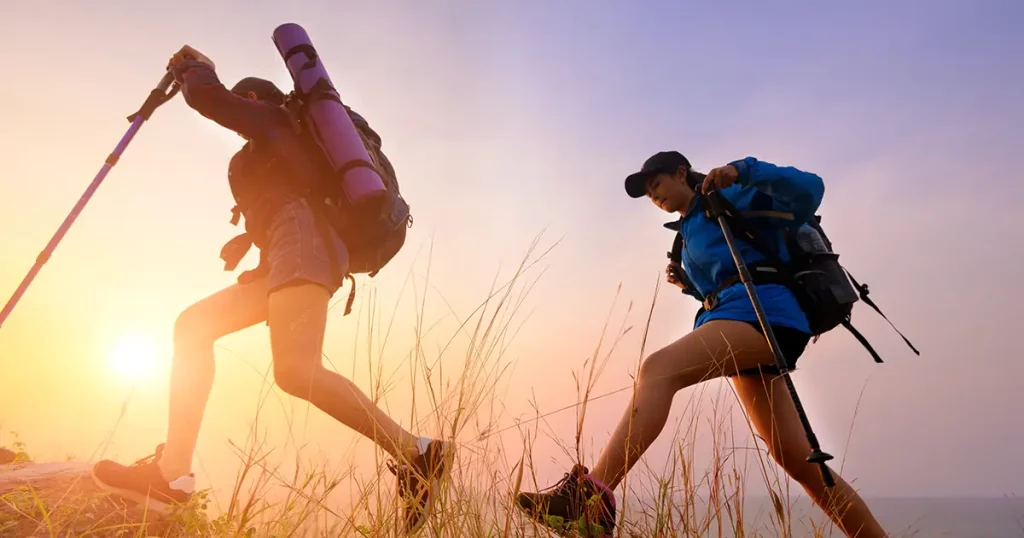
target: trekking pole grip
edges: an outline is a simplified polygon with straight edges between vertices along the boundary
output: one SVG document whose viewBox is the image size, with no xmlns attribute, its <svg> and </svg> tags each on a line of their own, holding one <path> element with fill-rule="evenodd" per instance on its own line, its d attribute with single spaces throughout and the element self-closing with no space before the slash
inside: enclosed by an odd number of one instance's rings
<svg viewBox="0 0 1024 538">
<path fill-rule="evenodd" d="M 180 88 L 178 83 L 174 79 L 173 71 L 169 69 L 162 78 L 156 87 L 151 92 L 139 110 L 127 117 L 128 121 L 134 123 L 136 120 L 147 121 L 157 108 L 171 99 L 177 94 Z"/>
<path fill-rule="evenodd" d="M 717 189 L 713 189 L 706 195 L 707 201 L 707 208 L 711 218 L 716 219 L 727 215 L 727 211 L 721 194 Z"/>
</svg>

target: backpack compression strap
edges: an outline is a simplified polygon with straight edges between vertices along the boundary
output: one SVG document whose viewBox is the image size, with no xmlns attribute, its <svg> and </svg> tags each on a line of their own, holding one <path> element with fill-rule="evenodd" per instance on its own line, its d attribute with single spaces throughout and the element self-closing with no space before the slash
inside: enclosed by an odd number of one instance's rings
<svg viewBox="0 0 1024 538">
<path fill-rule="evenodd" d="M 907 338 L 906 336 L 902 334 L 884 314 L 876 304 L 868 297 L 869 291 L 867 284 L 861 285 L 844 267 L 844 270 L 857 290 L 861 300 L 866 304 L 873 308 L 879 315 L 884 318 L 916 355 L 920 356 L 920 353 Z M 874 352 L 862 337 L 846 322 L 842 324 L 855 335 L 872 353 L 874 356 Z M 877 362 L 882 361 L 875 355 Z"/>
<path fill-rule="evenodd" d="M 849 317 L 841 322 L 841 325 L 849 331 L 867 350 L 873 357 L 876 363 L 882 363 L 883 361 L 871 345 L 861 333 L 851 325 Z"/>
</svg>

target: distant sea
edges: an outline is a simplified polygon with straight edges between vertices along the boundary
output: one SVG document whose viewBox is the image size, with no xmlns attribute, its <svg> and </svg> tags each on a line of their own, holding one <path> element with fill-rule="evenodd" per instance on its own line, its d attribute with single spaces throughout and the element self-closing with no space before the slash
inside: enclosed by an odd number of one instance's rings
<svg viewBox="0 0 1024 538">
<path fill-rule="evenodd" d="M 1024 538 L 1024 497 L 1010 497 L 985 498 L 938 498 L 878 497 L 865 499 L 885 530 L 894 538 Z M 768 497 L 751 497 L 746 498 L 744 509 L 745 527 L 749 534 L 767 537 L 779 536 L 771 516 L 773 509 Z M 802 496 L 791 501 L 793 538 L 809 538 L 814 536 L 811 521 L 820 527 L 827 522 L 823 512 Z M 731 530 L 718 535 L 715 531 L 706 536 L 714 538 L 728 538 L 733 536 Z M 843 533 L 833 528 L 824 535 L 841 538 Z"/>
<path fill-rule="evenodd" d="M 978 538 L 1024 538 L 1024 497 L 960 498 L 867 498 L 867 502 L 885 529 L 895 537 Z"/>
</svg>

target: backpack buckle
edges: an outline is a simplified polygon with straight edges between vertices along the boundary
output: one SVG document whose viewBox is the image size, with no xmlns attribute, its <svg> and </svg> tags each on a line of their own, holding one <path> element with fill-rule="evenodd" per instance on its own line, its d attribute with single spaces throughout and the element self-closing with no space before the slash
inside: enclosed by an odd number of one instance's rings
<svg viewBox="0 0 1024 538">
<path fill-rule="evenodd" d="M 244 257 L 253 245 L 252 239 L 246 232 L 233 238 L 224 245 L 221 250 L 220 257 L 225 263 L 225 271 L 233 271 Z"/>
<path fill-rule="evenodd" d="M 713 293 L 704 298 L 703 305 L 704 309 L 709 312 L 718 306 L 719 302 L 718 293 Z"/>
</svg>

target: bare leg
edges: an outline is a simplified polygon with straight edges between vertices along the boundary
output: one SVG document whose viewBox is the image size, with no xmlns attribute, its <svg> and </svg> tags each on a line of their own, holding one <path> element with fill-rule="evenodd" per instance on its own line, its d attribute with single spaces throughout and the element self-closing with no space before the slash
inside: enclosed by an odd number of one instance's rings
<svg viewBox="0 0 1024 538">
<path fill-rule="evenodd" d="M 373 403 L 356 385 L 342 376 L 323 367 L 322 360 L 322 348 L 330 297 L 326 289 L 315 283 L 281 288 L 270 295 L 269 321 L 274 364 L 275 381 L 285 392 L 308 401 L 334 418 L 372 440 L 398 460 L 411 459 L 418 455 L 417 438 L 402 428 Z"/>
<path fill-rule="evenodd" d="M 866 538 L 885 537 L 885 533 L 863 500 L 850 485 L 833 471 L 836 484 L 834 488 L 826 489 L 822 481 L 818 465 L 805 461 L 811 450 L 792 400 L 781 377 L 775 376 L 743 375 L 733 379 L 738 395 L 758 433 L 768 443 L 771 456 L 787 473 L 801 484 L 804 489 L 848 537 Z"/>
<path fill-rule="evenodd" d="M 664 428 L 669 414 L 674 396 L 679 390 L 706 380 L 733 373 L 762 364 L 772 364 L 774 359 L 763 336 L 746 323 L 727 320 L 716 320 L 703 325 L 675 342 L 651 354 L 642 364 L 632 401 L 598 460 L 591 475 L 614 490 Z"/>
<path fill-rule="evenodd" d="M 180 314 L 174 326 L 174 356 L 171 374 L 168 433 L 165 448 L 159 463 L 163 476 L 171 480 L 189 473 L 202 419 L 214 378 L 214 344 L 219 338 L 265 321 L 267 316 L 267 283 L 265 278 L 245 285 L 234 284 L 194 304 Z"/>
</svg>

